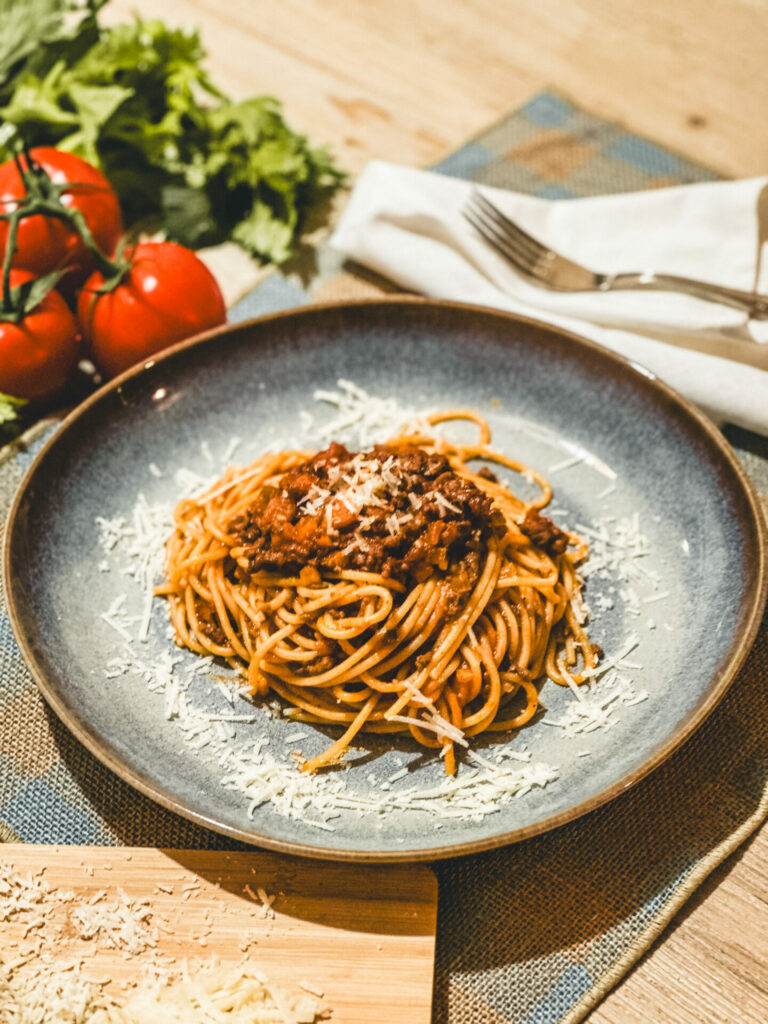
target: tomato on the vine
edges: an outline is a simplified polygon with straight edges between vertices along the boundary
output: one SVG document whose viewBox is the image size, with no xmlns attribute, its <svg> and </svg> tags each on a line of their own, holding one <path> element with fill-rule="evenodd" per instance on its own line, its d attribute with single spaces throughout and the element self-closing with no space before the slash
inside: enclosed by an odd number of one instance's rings
<svg viewBox="0 0 768 1024">
<path fill-rule="evenodd" d="M 61 193 L 61 205 L 81 212 L 99 248 L 108 255 L 112 254 L 123 233 L 123 221 L 118 199 L 107 179 L 95 167 L 76 156 L 48 146 L 30 150 L 31 159 L 40 166 L 54 185 L 72 184 Z M 69 291 L 81 283 L 93 269 L 94 265 L 90 252 L 77 231 L 63 220 L 40 214 L 23 219 L 19 225 L 13 267 L 28 270 L 38 277 L 58 269 L 73 268 L 61 283 L 64 289 Z M 11 160 L 0 166 L 0 213 L 9 214 L 28 193 L 15 161 Z M 8 222 L 0 220 L 0 253 L 4 252 L 8 239 Z M 25 155 L 19 157 L 23 169 L 27 170 L 29 165 Z"/>
<path fill-rule="evenodd" d="M 226 310 L 222 294 L 212 274 L 191 250 L 171 242 L 148 242 L 139 244 L 127 253 L 128 265 L 117 278 L 117 284 L 107 281 L 98 270 L 85 283 L 78 300 L 78 318 L 91 358 L 106 376 L 111 377 L 177 342 L 226 322 Z"/>
<path fill-rule="evenodd" d="M 61 295 L 52 289 L 32 310 L 21 317 L 18 322 L 0 318 L 0 392 L 30 400 L 38 400 L 50 397 L 63 389 L 73 372 L 77 363 L 79 350 L 77 323 Z M 11 290 L 34 278 L 31 272 L 13 269 L 10 274 Z"/>
</svg>

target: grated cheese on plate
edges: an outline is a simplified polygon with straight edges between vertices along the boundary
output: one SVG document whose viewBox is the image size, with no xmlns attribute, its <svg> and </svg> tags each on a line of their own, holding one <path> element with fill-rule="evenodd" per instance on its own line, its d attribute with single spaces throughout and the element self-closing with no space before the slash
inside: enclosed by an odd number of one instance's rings
<svg viewBox="0 0 768 1024">
<path fill-rule="evenodd" d="M 461 765 L 458 778 L 420 789 L 418 775 L 404 770 L 389 772 L 383 792 L 380 779 L 361 793 L 350 785 L 344 771 L 314 776 L 299 772 L 287 748 L 300 740 L 312 741 L 315 732 L 303 730 L 284 735 L 278 754 L 267 753 L 268 738 L 253 742 L 247 728 L 268 715 L 290 718 L 278 705 L 272 712 L 249 702 L 246 685 L 236 676 L 214 678 L 215 690 L 227 703 L 227 712 L 211 710 L 208 699 L 202 707 L 195 680 L 213 672 L 213 658 L 190 660 L 174 649 L 151 660 L 139 655 L 134 641 L 148 639 L 152 612 L 151 588 L 161 573 L 164 543 L 171 526 L 171 507 L 150 504 L 141 492 L 129 516 L 98 519 L 100 542 L 105 555 L 138 584 L 144 596 L 140 614 L 131 614 L 125 593 L 118 596 L 101 618 L 123 642 L 123 649 L 107 662 L 104 675 L 109 679 L 126 676 L 142 678 L 148 689 L 162 697 L 164 717 L 176 726 L 191 749 L 200 751 L 219 766 L 223 787 L 243 793 L 250 815 L 267 803 L 275 813 L 327 830 L 335 830 L 334 820 L 346 813 L 384 815 L 393 811 L 415 811 L 473 822 L 497 811 L 509 799 L 556 782 L 560 769 L 549 764 L 525 762 L 501 767 L 506 754 L 496 754 L 496 764 L 475 758 L 473 766 Z M 664 598 L 658 575 L 643 564 L 650 548 L 636 514 L 619 520 L 606 515 L 592 525 L 580 523 L 574 528 L 590 542 L 589 575 L 619 585 L 595 596 L 597 612 L 612 610 L 618 597 L 626 614 L 640 615 L 642 605 Z M 301 420 L 306 430 L 313 428 L 321 441 L 342 440 L 364 447 L 386 439 L 410 421 L 414 430 L 431 434 L 433 429 L 395 399 L 374 396 L 349 380 L 339 379 L 336 390 L 317 390 L 314 398 L 335 410 L 323 425 L 308 413 Z M 629 671 L 641 666 L 627 661 L 627 654 L 638 642 L 634 636 L 629 647 L 599 663 L 589 687 L 572 685 L 566 710 L 546 724 L 559 726 L 568 737 L 613 726 L 619 709 L 646 698 L 632 688 Z M 361 453 L 338 470 L 339 480 L 330 480 L 328 489 L 316 487 L 304 499 L 306 512 L 330 512 L 332 496 L 358 514 L 380 502 L 380 491 L 402 486 L 394 458 L 381 463 Z M 468 741 L 417 692 L 426 717 L 413 720 L 420 727 L 466 748 Z M 615 473 L 590 455 L 567 447 L 569 458 L 550 467 L 551 472 L 582 466 L 607 476 L 615 487 Z M 199 495 L 212 481 L 180 468 L 172 477 L 185 496 Z M 579 597 L 571 603 L 576 618 L 584 624 L 593 614 Z M 388 518 L 386 528 L 394 537 L 411 512 Z M 441 510 L 457 510 L 437 492 L 432 493 Z M 202 454 L 213 469 L 215 460 L 209 447 Z M 407 495 L 414 510 L 422 503 L 420 497 Z M 226 454 L 228 459 L 240 440 L 233 439 Z M 239 712 L 239 700 L 248 700 L 247 711 Z"/>
</svg>

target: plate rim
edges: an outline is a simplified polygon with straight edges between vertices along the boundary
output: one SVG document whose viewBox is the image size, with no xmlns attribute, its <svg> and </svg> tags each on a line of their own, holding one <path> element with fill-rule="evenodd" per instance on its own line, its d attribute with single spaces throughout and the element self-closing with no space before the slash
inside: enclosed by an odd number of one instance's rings
<svg viewBox="0 0 768 1024">
<path fill-rule="evenodd" d="M 18 647 L 39 691 L 65 727 L 110 771 L 155 803 L 192 822 L 236 840 L 278 852 L 324 860 L 367 863 L 427 862 L 474 854 L 516 843 L 551 831 L 580 818 L 617 798 L 656 770 L 698 730 L 727 692 L 755 640 L 768 596 L 768 526 L 754 486 L 724 436 L 694 404 L 640 364 L 567 329 L 537 319 L 481 305 L 419 296 L 400 295 L 317 303 L 223 324 L 178 343 L 113 378 L 69 412 L 35 456 L 17 489 L 6 522 L 3 541 L 3 577 L 8 615 Z M 555 334 L 604 357 L 634 379 L 635 384 L 682 410 L 731 468 L 739 485 L 751 525 L 755 528 L 756 577 L 742 604 L 748 615 L 739 636 L 734 636 L 725 664 L 712 675 L 704 700 L 644 763 L 597 794 L 561 812 L 531 824 L 484 838 L 419 850 L 377 850 L 338 849 L 300 841 L 280 839 L 220 822 L 165 793 L 139 771 L 127 767 L 106 741 L 65 702 L 49 684 L 22 627 L 11 569 L 11 551 L 17 518 L 38 468 L 50 451 L 87 410 L 131 380 L 182 351 L 209 343 L 214 339 L 269 322 L 316 316 L 333 310 L 359 310 L 372 307 L 437 309 L 477 314 Z"/>
</svg>

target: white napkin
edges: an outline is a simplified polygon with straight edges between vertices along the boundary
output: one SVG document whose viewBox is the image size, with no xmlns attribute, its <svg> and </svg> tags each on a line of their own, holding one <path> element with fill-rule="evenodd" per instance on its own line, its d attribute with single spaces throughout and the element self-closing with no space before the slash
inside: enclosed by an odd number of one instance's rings
<svg viewBox="0 0 768 1024">
<path fill-rule="evenodd" d="M 768 322 L 749 321 L 738 310 L 678 294 L 662 292 L 558 293 L 528 283 L 479 237 L 460 213 L 475 185 L 463 180 L 375 161 L 362 174 L 329 244 L 408 290 L 432 296 L 499 308 L 550 322 L 589 338 L 649 369 L 720 421 L 733 422 L 768 435 Z M 706 183 L 638 193 L 553 202 L 482 185 L 489 199 L 534 236 L 569 257 L 601 272 L 650 270 L 673 273 L 749 290 L 753 288 L 758 246 L 756 203 L 768 177 L 734 182 Z M 768 293 L 768 251 L 757 288 Z"/>
</svg>

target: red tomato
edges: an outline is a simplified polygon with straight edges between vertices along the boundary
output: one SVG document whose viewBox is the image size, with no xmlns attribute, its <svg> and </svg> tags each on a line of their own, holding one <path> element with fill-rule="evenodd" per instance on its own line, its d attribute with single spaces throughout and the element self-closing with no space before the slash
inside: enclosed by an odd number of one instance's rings
<svg viewBox="0 0 768 1024">
<path fill-rule="evenodd" d="M 76 183 L 79 187 L 61 194 L 61 202 L 66 207 L 80 209 L 100 249 L 108 255 L 112 254 L 123 232 L 122 216 L 117 198 L 108 181 L 98 170 L 77 156 L 48 147 L 31 149 L 31 155 L 43 168 L 55 184 Z M 81 283 L 94 268 L 91 256 L 79 235 L 63 221 L 41 215 L 23 219 L 19 225 L 14 266 L 28 270 L 38 277 L 65 266 L 75 268 L 62 280 L 62 286 L 69 291 Z M 0 213 L 11 212 L 26 193 L 22 179 L 13 160 L 0 165 Z M 7 221 L 0 221 L 0 251 L 5 251 L 8 229 Z"/>
<path fill-rule="evenodd" d="M 92 359 L 107 377 L 111 377 L 179 341 L 225 322 L 226 311 L 222 295 L 212 274 L 191 250 L 170 242 L 148 242 L 137 245 L 131 256 L 131 268 L 113 291 L 99 294 L 105 278 L 97 271 L 89 278 L 79 296 L 78 315 L 82 331 Z"/>
<path fill-rule="evenodd" d="M 75 368 L 78 358 L 78 340 L 77 323 L 62 297 L 55 291 L 50 291 L 36 308 L 26 315 L 18 324 L 8 321 L 0 321 L 0 392 L 31 400 L 47 398 L 62 390 Z M 11 288 L 33 278 L 32 273 L 13 269 L 10 276 Z"/>
</svg>

